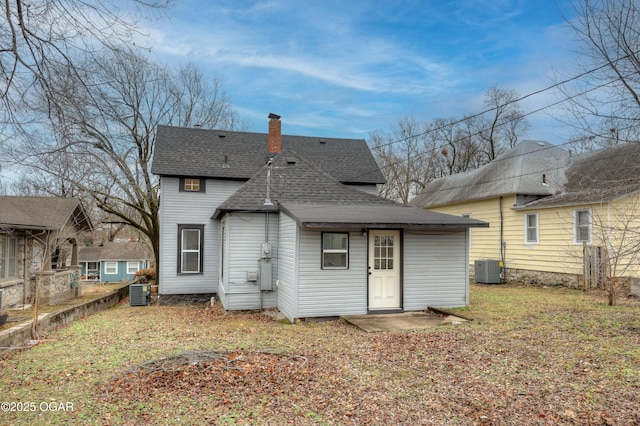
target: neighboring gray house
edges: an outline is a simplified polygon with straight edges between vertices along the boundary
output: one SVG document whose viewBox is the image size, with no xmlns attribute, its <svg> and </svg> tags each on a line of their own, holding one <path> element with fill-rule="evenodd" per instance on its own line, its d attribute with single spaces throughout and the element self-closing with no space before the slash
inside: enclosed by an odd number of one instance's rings
<svg viewBox="0 0 640 426">
<path fill-rule="evenodd" d="M 375 195 L 376 186 L 385 181 L 364 140 L 322 138 L 281 135 L 279 116 L 271 114 L 268 134 L 180 128 L 160 126 L 157 135 L 152 172 L 159 175 L 162 195 L 160 208 L 161 228 L 159 277 L 161 294 L 216 293 L 225 309 L 239 310 L 277 307 L 288 319 L 415 310 L 423 310 L 430 306 L 465 306 L 468 302 L 468 228 L 489 226 L 477 220 L 440 214 L 398 204 Z"/>
<path fill-rule="evenodd" d="M 88 281 L 115 282 L 132 281 L 135 277 L 135 273 L 143 269 L 149 268 L 152 262 L 152 257 L 148 248 L 144 243 L 136 240 L 137 241 L 111 242 L 106 242 L 97 246 L 86 246 L 81 248 L 79 252 L 79 263 L 82 269 L 81 270 L 82 279 Z"/>
<path fill-rule="evenodd" d="M 74 198 L 43 197 L 0 196 L 0 289 L 2 293 L 2 303 L 3 307 L 19 305 L 29 301 L 32 296 L 30 282 L 36 271 L 41 280 L 40 295 L 44 300 L 64 296 L 78 280 L 78 240 L 82 232 L 91 230 L 91 224 L 80 202 Z"/>
</svg>

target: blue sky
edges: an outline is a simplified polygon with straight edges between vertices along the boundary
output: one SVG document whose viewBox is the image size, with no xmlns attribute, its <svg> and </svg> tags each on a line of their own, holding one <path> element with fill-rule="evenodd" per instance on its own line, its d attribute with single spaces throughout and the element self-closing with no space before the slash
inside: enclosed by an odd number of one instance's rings
<svg viewBox="0 0 640 426">
<path fill-rule="evenodd" d="M 237 111 L 251 122 L 251 131 L 267 132 L 267 115 L 272 112 L 282 116 L 282 133 L 333 137 L 368 138 L 371 131 L 385 131 L 400 118 L 410 115 L 421 121 L 472 114 L 482 111 L 483 94 L 493 83 L 524 95 L 550 85 L 554 74 L 559 71 L 570 74 L 575 49 L 561 12 L 570 17 L 571 7 L 567 0 L 472 0 L 449 1 L 281 0 L 256 1 L 240 0 L 177 0 L 167 19 L 156 22 L 149 29 L 155 41 L 154 50 L 160 59 L 169 63 L 193 62 L 206 74 L 224 76 L 226 92 Z M 528 116 L 531 128 L 526 137 L 562 144 L 570 133 L 551 116 L 563 113 L 556 109 Z M 558 94 L 550 91 L 521 102 L 523 109 L 528 112 L 557 101 Z"/>
</svg>

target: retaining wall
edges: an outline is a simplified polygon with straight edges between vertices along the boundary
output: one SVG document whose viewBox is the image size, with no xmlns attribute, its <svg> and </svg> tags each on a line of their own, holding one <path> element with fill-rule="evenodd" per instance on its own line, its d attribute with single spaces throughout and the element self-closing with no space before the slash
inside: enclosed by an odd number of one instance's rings
<svg viewBox="0 0 640 426">
<path fill-rule="evenodd" d="M 129 285 L 127 284 L 108 294 L 99 296 L 92 300 L 68 307 L 64 308 L 52 313 L 44 313 L 39 315 L 37 330 L 39 336 L 43 336 L 48 332 L 54 329 L 68 324 L 75 320 L 79 319 L 110 308 L 114 306 L 129 295 Z M 19 324 L 7 330 L 0 331 L 0 353 L 15 349 L 26 347 L 31 338 L 32 319 Z"/>
</svg>

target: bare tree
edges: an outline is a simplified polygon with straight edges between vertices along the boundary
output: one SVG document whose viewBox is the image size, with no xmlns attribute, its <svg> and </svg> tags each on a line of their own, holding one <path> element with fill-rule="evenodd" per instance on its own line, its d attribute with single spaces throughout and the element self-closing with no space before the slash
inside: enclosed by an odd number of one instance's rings
<svg viewBox="0 0 640 426">
<path fill-rule="evenodd" d="M 380 188 L 379 195 L 402 203 L 407 204 L 413 196 L 423 188 L 426 178 L 427 183 L 433 176 L 435 166 L 430 155 L 432 147 L 427 139 L 424 125 L 420 123 L 413 117 L 403 117 L 392 128 L 392 134 L 388 137 L 379 132 L 371 133 L 372 150 L 386 178 L 386 184 Z"/>
<path fill-rule="evenodd" d="M 528 130 L 528 124 L 522 111 L 517 102 L 518 96 L 514 91 L 501 89 L 493 85 L 486 93 L 485 107 L 490 112 L 460 119 L 450 118 L 446 119 L 438 118 L 429 123 L 421 123 L 411 116 L 403 118 L 393 125 L 389 135 L 379 132 L 371 133 L 371 144 L 373 152 L 386 178 L 386 184 L 380 188 L 379 195 L 401 202 L 407 203 L 433 179 L 473 169 L 493 159 L 502 152 L 515 146 L 518 140 Z"/>
<path fill-rule="evenodd" d="M 593 142 L 596 146 L 607 146 L 614 145 L 621 141 L 638 140 L 640 129 L 637 124 L 640 119 L 640 4 L 634 0 L 574 0 L 575 18 L 567 19 L 568 24 L 575 34 L 580 43 L 579 54 L 576 65 L 582 77 L 572 85 L 562 85 L 560 88 L 564 97 L 569 100 L 567 108 L 572 116 L 571 125 L 575 127 L 581 135 L 594 137 Z"/>
<path fill-rule="evenodd" d="M 606 293 L 609 305 L 616 305 L 620 295 L 620 287 L 629 276 L 637 273 L 637 267 L 640 254 L 640 198 L 637 193 L 622 199 L 595 205 L 592 211 L 591 220 L 593 231 L 593 246 L 584 248 L 592 256 L 599 253 L 596 258 L 599 284 L 603 287 Z M 588 257 L 582 260 L 587 261 Z"/>
<path fill-rule="evenodd" d="M 143 39 L 139 24 L 142 18 L 151 18 L 153 14 L 167 7 L 173 0 L 127 0 L 118 4 L 96 0 L 37 0 L 31 1 L 17 0 L 0 2 L 0 12 L 4 18 L 0 22 L 0 100 L 3 106 L 4 117 L 0 117 L 0 121 L 10 122 L 16 127 L 24 123 L 25 118 L 21 113 L 26 102 L 28 105 L 34 92 L 46 98 L 50 108 L 55 109 L 57 104 L 56 87 L 52 80 L 61 66 L 80 77 L 78 65 L 79 53 L 85 62 L 87 57 L 98 59 L 105 49 L 115 50 Z"/>
<path fill-rule="evenodd" d="M 472 135 L 479 139 L 478 145 L 485 156 L 485 162 L 495 159 L 497 155 L 515 146 L 520 136 L 526 133 L 529 127 L 528 123 L 521 108 L 517 102 L 518 96 L 514 90 L 503 89 L 493 84 L 485 94 L 484 108 L 490 112 L 467 119 L 472 129 Z"/>
<path fill-rule="evenodd" d="M 477 138 L 474 137 L 473 130 L 469 119 L 458 120 L 454 118 L 448 119 L 437 119 L 428 125 L 428 136 L 432 142 L 433 150 L 432 154 L 438 164 L 435 174 L 428 179 L 423 180 L 425 184 L 436 178 L 459 173 L 482 165 Z"/>
<path fill-rule="evenodd" d="M 211 86 L 194 66 L 186 66 L 178 72 L 149 61 L 138 53 L 123 49 L 106 53 L 100 64 L 91 59 L 81 68 L 71 69 L 64 67 L 58 70 L 54 91 L 60 107 L 51 117 L 51 133 L 49 138 L 41 137 L 23 139 L 13 152 L 14 157 L 23 167 L 28 166 L 34 174 L 45 173 L 56 179 L 61 179 L 91 197 L 97 207 L 108 215 L 111 223 L 128 225 L 146 236 L 154 253 L 157 265 L 159 249 L 159 201 L 158 180 L 150 171 L 155 141 L 155 131 L 158 124 L 228 128 L 232 128 L 242 123 L 228 101 L 219 79 L 213 79 Z M 69 175 L 57 165 L 59 157 L 80 168 Z M 45 97 L 42 107 L 47 108 Z"/>
</svg>

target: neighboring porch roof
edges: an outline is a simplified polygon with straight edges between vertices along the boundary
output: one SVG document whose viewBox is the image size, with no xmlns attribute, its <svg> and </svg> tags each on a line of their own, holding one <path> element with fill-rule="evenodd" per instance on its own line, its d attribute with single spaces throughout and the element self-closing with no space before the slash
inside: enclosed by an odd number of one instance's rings
<svg viewBox="0 0 640 426">
<path fill-rule="evenodd" d="M 353 227 L 370 228 L 434 229 L 460 229 L 476 227 L 489 227 L 488 223 L 468 218 L 438 213 L 414 207 L 399 205 L 383 205 L 361 204 L 346 205 L 285 202 L 280 204 L 281 210 L 292 218 L 301 226 L 305 228 L 349 228 Z"/>
<path fill-rule="evenodd" d="M 0 227 L 4 228 L 21 229 L 60 230 L 69 222 L 73 223 L 82 230 L 91 230 L 90 221 L 78 199 L 73 198 L 55 197 L 0 196 Z"/>
</svg>

